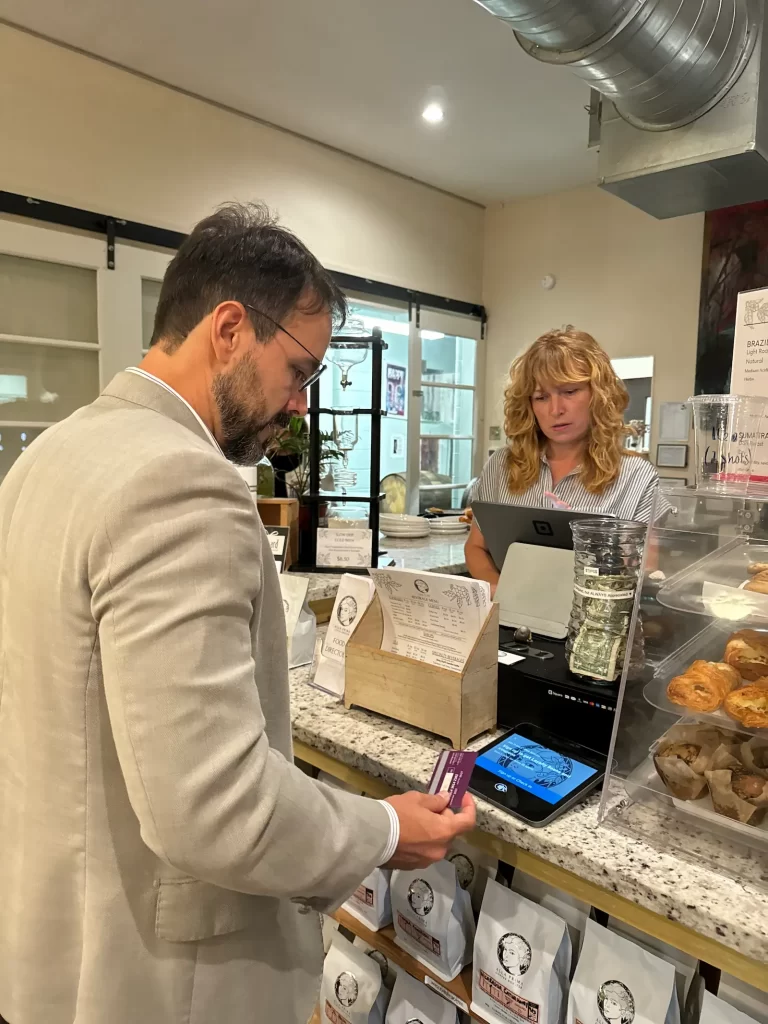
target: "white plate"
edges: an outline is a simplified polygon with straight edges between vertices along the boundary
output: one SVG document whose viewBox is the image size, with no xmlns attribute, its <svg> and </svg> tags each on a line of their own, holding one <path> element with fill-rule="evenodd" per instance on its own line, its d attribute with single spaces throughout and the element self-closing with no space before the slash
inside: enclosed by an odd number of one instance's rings
<svg viewBox="0 0 768 1024">
<path fill-rule="evenodd" d="M 382 533 L 386 536 L 403 539 L 417 539 L 431 536 L 430 535 L 429 531 L 406 532 L 400 531 L 393 531 L 386 527 L 382 527 Z"/>
</svg>

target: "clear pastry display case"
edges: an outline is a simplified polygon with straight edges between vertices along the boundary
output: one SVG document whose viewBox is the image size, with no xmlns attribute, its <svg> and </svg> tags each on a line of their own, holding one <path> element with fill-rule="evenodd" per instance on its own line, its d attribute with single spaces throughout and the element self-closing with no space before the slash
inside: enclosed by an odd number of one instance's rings
<svg viewBox="0 0 768 1024">
<path fill-rule="evenodd" d="M 645 653 L 642 667 L 626 658 L 620 684 L 609 765 L 599 810 L 600 823 L 673 851 L 714 859 L 719 869 L 732 862 L 751 884 L 768 889 L 768 493 L 731 495 L 682 488 L 662 492 L 671 507 L 649 529 L 646 542 L 644 582 L 636 597 L 629 637 L 642 630 Z"/>
</svg>

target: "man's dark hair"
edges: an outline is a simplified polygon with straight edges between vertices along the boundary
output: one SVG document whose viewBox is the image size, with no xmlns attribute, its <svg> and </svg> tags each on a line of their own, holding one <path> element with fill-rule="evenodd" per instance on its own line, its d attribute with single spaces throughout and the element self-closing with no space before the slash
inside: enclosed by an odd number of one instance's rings
<svg viewBox="0 0 768 1024">
<path fill-rule="evenodd" d="M 163 281 L 156 313 L 151 344 L 162 341 L 162 347 L 169 352 L 177 348 L 197 324 L 221 302 L 233 300 L 256 308 L 278 323 L 295 311 L 311 314 L 329 310 L 337 328 L 345 322 L 347 300 L 328 272 L 297 237 L 279 224 L 265 205 L 229 203 L 198 223 L 184 241 L 169 265 Z M 249 308 L 248 312 L 258 338 L 267 340 L 275 334 L 275 325 Z"/>
</svg>

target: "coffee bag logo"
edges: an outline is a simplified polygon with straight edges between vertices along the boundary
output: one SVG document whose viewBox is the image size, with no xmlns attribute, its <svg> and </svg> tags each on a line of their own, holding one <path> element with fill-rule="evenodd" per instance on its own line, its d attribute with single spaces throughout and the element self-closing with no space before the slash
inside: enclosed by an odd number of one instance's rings
<svg viewBox="0 0 768 1024">
<path fill-rule="evenodd" d="M 470 859 L 463 854 L 457 853 L 448 858 L 449 862 L 453 864 L 456 870 L 457 880 L 461 888 L 464 890 L 468 889 L 472 883 L 475 875 L 475 870 L 474 865 Z"/>
<path fill-rule="evenodd" d="M 338 977 L 335 983 L 335 992 L 338 1002 L 345 1007 L 350 1007 L 357 1001 L 359 989 L 357 981 L 354 975 L 349 972 L 342 972 Z"/>
<path fill-rule="evenodd" d="M 617 980 L 609 980 L 601 985 L 597 993 L 597 1003 L 600 1016 L 607 1024 L 632 1024 L 635 1017 L 635 1001 L 632 993 L 626 985 Z"/>
<path fill-rule="evenodd" d="M 497 957 L 500 964 L 506 973 L 514 977 L 522 977 L 530 969 L 532 954 L 531 946 L 523 936 L 515 933 L 507 933 L 500 938 L 497 947 Z"/>
<path fill-rule="evenodd" d="M 422 879 L 415 879 L 410 885 L 408 891 L 408 903 L 417 916 L 426 918 L 432 911 L 434 904 L 434 893 L 432 888 L 426 880 Z"/>
</svg>

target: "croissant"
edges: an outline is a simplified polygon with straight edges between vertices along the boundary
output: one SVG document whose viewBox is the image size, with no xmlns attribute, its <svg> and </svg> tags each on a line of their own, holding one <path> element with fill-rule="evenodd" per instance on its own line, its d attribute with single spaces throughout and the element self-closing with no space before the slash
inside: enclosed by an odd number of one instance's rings
<svg viewBox="0 0 768 1024">
<path fill-rule="evenodd" d="M 667 696 L 671 702 L 700 712 L 713 712 L 720 708 L 727 696 L 741 682 L 737 670 L 727 664 L 697 660 L 683 674 L 672 679 L 667 687 Z"/>
<path fill-rule="evenodd" d="M 728 715 L 737 720 L 748 728 L 768 728 L 768 687 L 752 684 L 731 692 L 725 699 L 724 709 Z"/>
<path fill-rule="evenodd" d="M 734 633 L 729 639 L 726 645 L 724 657 L 725 662 L 735 668 L 744 679 L 752 681 L 768 675 L 768 634 L 746 629 Z"/>
<path fill-rule="evenodd" d="M 762 570 L 753 575 L 749 582 L 744 585 L 743 589 L 747 591 L 768 594 L 768 570 Z"/>
</svg>

